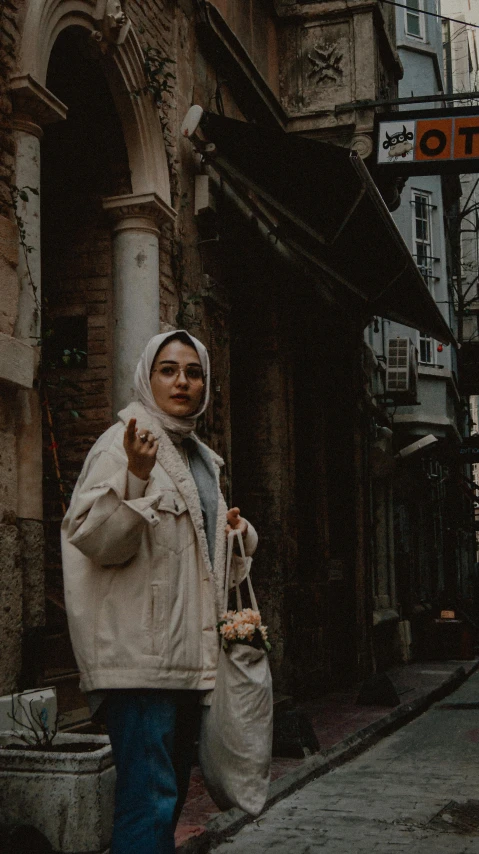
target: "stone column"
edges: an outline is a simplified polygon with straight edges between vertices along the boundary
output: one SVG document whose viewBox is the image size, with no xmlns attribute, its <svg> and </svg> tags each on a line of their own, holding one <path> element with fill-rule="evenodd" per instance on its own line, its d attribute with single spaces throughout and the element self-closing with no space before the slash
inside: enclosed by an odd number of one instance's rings
<svg viewBox="0 0 479 854">
<path fill-rule="evenodd" d="M 13 78 L 11 85 L 14 108 L 13 119 L 16 147 L 15 193 L 17 222 L 19 226 L 20 238 L 18 271 L 19 289 L 18 313 L 15 328 L 15 337 L 33 350 L 36 376 L 39 361 L 41 326 L 41 246 L 40 223 L 40 145 L 43 125 L 66 118 L 67 108 L 52 94 L 29 76 Z M 41 405 L 37 383 L 32 389 L 20 389 L 17 395 L 16 429 L 17 483 L 17 523 L 20 533 L 20 546 L 23 582 L 24 677 L 29 684 L 35 681 L 34 666 L 31 662 L 31 653 L 37 646 L 35 635 L 44 623 L 43 511 L 42 504 L 42 428 Z"/>
<path fill-rule="evenodd" d="M 114 415 L 132 399 L 134 373 L 137 363 L 147 341 L 159 332 L 160 320 L 159 245 L 159 223 L 164 214 L 165 205 L 155 193 L 113 197 L 104 200 L 103 206 L 111 215 L 113 222 L 113 266 L 114 324 L 113 411 Z"/>
</svg>

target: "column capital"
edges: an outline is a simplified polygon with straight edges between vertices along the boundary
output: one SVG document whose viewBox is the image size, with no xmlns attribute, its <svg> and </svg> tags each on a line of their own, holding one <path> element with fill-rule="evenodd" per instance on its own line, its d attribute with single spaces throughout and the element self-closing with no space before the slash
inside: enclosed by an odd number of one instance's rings
<svg viewBox="0 0 479 854">
<path fill-rule="evenodd" d="M 41 138 L 42 134 L 42 126 L 66 119 L 68 108 L 51 92 L 44 87 L 29 74 L 15 76 L 11 79 L 10 86 L 14 108 L 12 123 L 14 129 L 21 130 Z"/>
<path fill-rule="evenodd" d="M 108 197 L 103 200 L 103 208 L 110 216 L 114 223 L 114 232 L 129 230 L 134 231 L 150 231 L 158 235 L 160 223 L 175 220 L 176 212 L 162 199 L 155 192 L 141 194 L 130 194 L 118 196 Z"/>
</svg>

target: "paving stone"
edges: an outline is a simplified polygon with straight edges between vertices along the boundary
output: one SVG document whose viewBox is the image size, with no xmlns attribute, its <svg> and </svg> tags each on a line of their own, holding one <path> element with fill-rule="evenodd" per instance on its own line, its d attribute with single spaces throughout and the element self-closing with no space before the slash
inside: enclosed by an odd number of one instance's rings
<svg viewBox="0 0 479 854">
<path fill-rule="evenodd" d="M 479 828 L 464 831 L 465 825 L 458 820 L 454 826 L 448 820 L 448 804 L 452 817 L 461 815 L 461 805 L 479 800 L 478 789 L 479 739 L 471 738 L 471 732 L 475 732 L 477 710 L 443 709 L 439 714 L 436 706 L 357 758 L 308 784 L 303 788 L 273 806 L 253 824 L 246 825 L 237 835 L 215 848 L 215 854 L 263 854 L 274 850 L 275 854 L 355 854 L 407 854 L 479 854 Z M 451 703 L 479 701 L 479 674 L 475 674 L 448 699 Z M 474 813 L 474 804 L 469 804 L 468 816 Z"/>
</svg>

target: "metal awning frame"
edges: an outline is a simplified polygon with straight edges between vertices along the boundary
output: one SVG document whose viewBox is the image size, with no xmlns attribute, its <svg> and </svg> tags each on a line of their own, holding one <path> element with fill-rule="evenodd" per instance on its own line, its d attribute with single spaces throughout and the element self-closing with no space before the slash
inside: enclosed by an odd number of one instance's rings
<svg viewBox="0 0 479 854">
<path fill-rule="evenodd" d="M 326 236 L 320 233 L 294 211 L 290 209 L 229 160 L 227 156 L 205 137 L 200 124 L 198 131 L 190 138 L 202 155 L 206 164 L 218 173 L 247 206 L 270 230 L 272 234 L 286 246 L 363 300 L 365 309 L 365 316 L 386 315 L 382 299 L 406 272 L 412 276 L 426 307 L 432 299 L 428 288 L 367 169 L 356 151 L 349 152 L 349 161 L 360 182 L 360 189 L 348 207 L 332 235 Z M 273 212 L 279 215 L 285 224 L 290 223 L 296 231 L 304 234 L 317 245 L 320 252 L 322 248 L 334 248 L 334 244 L 345 228 L 364 197 L 369 198 L 405 263 L 371 300 L 362 290 L 315 253 L 304 246 L 275 221 Z M 436 312 L 437 318 L 434 337 L 444 343 L 456 345 L 456 341 L 435 303 L 427 307 Z M 390 312 L 390 318 L 411 327 L 411 322 L 400 317 L 400 311 Z M 437 333 L 440 326 L 444 329 L 442 335 Z M 270 216 L 267 209 L 271 209 Z"/>
<path fill-rule="evenodd" d="M 286 235 L 276 221 L 268 215 L 263 206 L 259 205 L 251 193 L 257 194 L 253 188 L 253 182 L 243 182 L 241 173 L 234 169 L 230 169 L 229 163 L 223 158 L 218 157 L 207 151 L 201 151 L 206 165 L 211 168 L 224 180 L 243 203 L 266 227 L 275 241 L 280 243 L 286 248 L 294 251 L 315 268 L 326 274 L 332 279 L 364 300 L 364 293 L 317 256 L 309 252 L 302 246 Z M 301 221 L 290 213 L 289 218 L 295 225 L 299 225 Z M 343 228 L 352 213 L 352 208 L 347 218 L 342 224 Z M 267 194 L 261 192 L 261 198 L 266 201 Z M 279 206 L 275 204 L 275 209 L 279 211 Z M 326 244 L 326 240 L 317 241 Z M 313 235 L 318 238 L 317 234 Z"/>
</svg>

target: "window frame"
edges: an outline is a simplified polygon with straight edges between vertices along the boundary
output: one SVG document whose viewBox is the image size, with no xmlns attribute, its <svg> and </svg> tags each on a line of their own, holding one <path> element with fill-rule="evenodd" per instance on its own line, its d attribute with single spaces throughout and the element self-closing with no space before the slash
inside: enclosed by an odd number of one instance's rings
<svg viewBox="0 0 479 854">
<path fill-rule="evenodd" d="M 431 338 L 431 337 L 418 332 L 418 346 L 419 364 L 425 366 L 436 366 L 436 356 L 435 339 Z M 427 350 L 429 350 L 429 359 L 422 357 L 428 355 Z"/>
<path fill-rule="evenodd" d="M 434 208 L 431 192 L 413 187 L 411 191 L 412 221 L 412 232 L 413 254 L 418 267 L 432 296 L 434 296 L 433 287 L 434 278 L 433 273 L 433 229 L 432 212 Z M 436 340 L 418 332 L 418 346 L 419 364 L 436 366 Z M 426 217 L 417 217 L 416 199 L 422 199 L 425 204 Z M 418 235 L 417 225 L 419 221 L 426 222 L 426 239 L 421 239 Z M 420 266 L 417 259 L 421 256 L 420 247 L 427 250 L 421 254 L 428 260 L 427 267 L 424 265 Z"/>
<path fill-rule="evenodd" d="M 405 8 L 404 13 L 404 23 L 405 33 L 407 37 L 420 41 L 426 41 L 424 14 L 424 0 L 417 0 L 418 4 L 418 10 L 414 11 L 410 9 Z M 419 25 L 419 34 L 410 32 L 408 25 L 408 15 L 417 17 Z"/>
<path fill-rule="evenodd" d="M 412 228 L 413 257 L 432 295 L 434 295 L 432 290 L 434 278 L 433 271 L 434 252 L 432 212 L 434 208 L 432 201 L 432 193 L 429 191 L 415 188 L 411 188 Z M 425 200 L 426 218 L 421 218 L 422 222 L 426 221 L 427 229 L 427 239 L 418 238 L 417 229 L 417 224 L 420 218 L 416 215 L 416 202 L 418 198 Z M 421 254 L 427 259 L 427 264 L 419 265 L 418 260 Z M 427 247 L 427 251 L 422 253 L 417 250 L 421 247 Z"/>
</svg>

